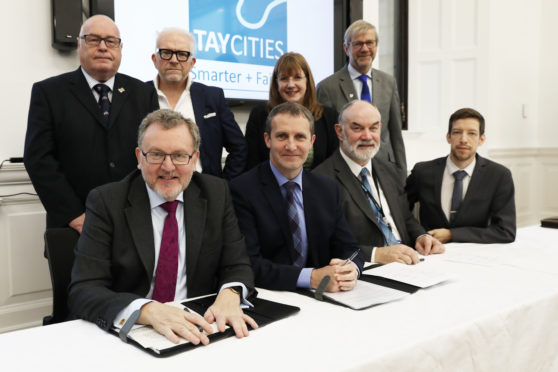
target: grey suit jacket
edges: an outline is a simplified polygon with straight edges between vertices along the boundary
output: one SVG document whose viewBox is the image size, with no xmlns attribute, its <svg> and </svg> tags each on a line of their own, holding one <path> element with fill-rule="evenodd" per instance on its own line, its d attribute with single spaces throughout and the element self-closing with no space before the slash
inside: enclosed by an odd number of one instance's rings
<svg viewBox="0 0 558 372">
<path fill-rule="evenodd" d="M 400 179 L 403 184 L 407 176 L 407 168 L 405 150 L 401 129 L 402 125 L 400 102 L 396 82 L 394 77 L 379 70 L 372 69 L 372 102 L 378 109 L 381 115 L 382 123 L 383 127 L 381 133 L 381 145 L 380 150 L 376 157 L 383 160 L 388 160 L 393 163 L 396 163 L 399 169 Z M 317 86 L 317 94 L 318 100 L 321 104 L 335 108 L 340 112 L 341 108 L 348 102 L 358 99 L 359 95 L 355 90 L 346 64 L 344 67 L 322 81 Z"/>
<path fill-rule="evenodd" d="M 139 171 L 135 171 L 121 181 L 105 185 L 92 190 L 86 202 L 86 217 L 83 230 L 75 250 L 75 258 L 69 290 L 68 304 L 72 318 L 80 318 L 94 322 L 100 327 L 106 330 L 111 326 L 116 314 L 134 300 L 148 295 L 153 276 L 155 257 L 153 230 L 149 200 L 145 183 Z M 223 283 L 241 282 L 248 288 L 254 288 L 253 276 L 243 237 L 240 232 L 226 181 L 209 175 L 201 175 L 196 172 L 184 194 L 184 220 L 186 229 L 186 254 L 187 296 L 191 297 L 216 292 Z"/>
<path fill-rule="evenodd" d="M 408 178 L 406 187 L 409 203 L 412 207 L 415 202 L 419 202 L 420 210 L 420 223 L 428 230 L 440 228 L 446 228 L 451 230 L 453 242 L 494 243 L 505 243 L 514 241 L 516 232 L 516 216 L 514 198 L 514 186 L 511 172 L 506 167 L 477 155 L 476 164 L 466 193 L 455 218 L 454 222 L 450 224 L 441 206 L 441 191 L 443 175 L 446 165 L 446 157 L 416 164 Z"/>
<path fill-rule="evenodd" d="M 340 184 L 342 205 L 345 216 L 363 251 L 367 261 L 371 261 L 371 255 L 373 247 L 384 246 L 384 238 L 378 224 L 378 220 L 374 214 L 372 208 L 361 187 L 360 182 L 354 175 L 341 155 L 339 150 L 332 155 L 313 171 L 334 179 Z M 372 162 L 372 169 L 386 198 L 391 213 L 398 231 L 404 244 L 414 248 L 416 238 L 426 232 L 417 220 L 411 214 L 407 203 L 406 196 L 394 167 L 387 163 L 375 157 Z"/>
</svg>

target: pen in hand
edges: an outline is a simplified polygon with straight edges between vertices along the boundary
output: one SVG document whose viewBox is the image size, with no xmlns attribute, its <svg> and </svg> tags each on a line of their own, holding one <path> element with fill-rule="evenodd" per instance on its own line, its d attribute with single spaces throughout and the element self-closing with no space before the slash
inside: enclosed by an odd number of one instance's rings
<svg viewBox="0 0 558 372">
<path fill-rule="evenodd" d="M 357 256 L 360 251 L 360 248 L 358 249 L 344 262 L 342 266 L 344 266 L 348 264 L 348 263 L 353 261 L 353 259 Z"/>
</svg>

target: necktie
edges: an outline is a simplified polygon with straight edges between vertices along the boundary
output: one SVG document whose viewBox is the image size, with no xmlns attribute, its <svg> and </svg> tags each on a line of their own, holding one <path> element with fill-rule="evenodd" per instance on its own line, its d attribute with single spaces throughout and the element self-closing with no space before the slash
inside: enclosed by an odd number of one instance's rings
<svg viewBox="0 0 558 372">
<path fill-rule="evenodd" d="M 373 198 L 372 190 L 368 181 L 367 172 L 366 168 L 362 168 L 360 175 L 362 184 L 365 190 L 366 195 L 368 199 L 374 213 L 378 221 L 379 226 L 384 238 L 385 245 L 388 246 L 399 244 L 399 241 L 395 237 L 393 233 L 385 221 L 383 216 Z"/>
<path fill-rule="evenodd" d="M 464 170 L 460 170 L 453 173 L 455 180 L 452 196 L 451 202 L 450 219 L 450 224 L 453 224 L 463 196 L 463 179 L 467 174 Z"/>
<path fill-rule="evenodd" d="M 288 214 L 289 226 L 291 230 L 293 242 L 293 246 L 296 253 L 296 257 L 294 265 L 300 267 L 304 266 L 304 258 L 302 252 L 302 235 L 299 223 L 299 218 L 297 209 L 295 204 L 294 195 L 294 188 L 297 186 L 295 182 L 290 181 L 284 184 L 286 191 L 286 198 L 288 206 Z"/>
<path fill-rule="evenodd" d="M 368 76 L 364 74 L 358 77 L 359 79 L 362 83 L 361 98 L 359 99 L 366 101 L 371 102 L 371 98 L 370 91 L 368 85 Z"/>
<path fill-rule="evenodd" d="M 104 120 L 105 124 L 108 124 L 110 112 L 111 103 L 108 96 L 110 89 L 107 85 L 103 84 L 97 84 L 93 87 L 96 92 L 100 95 L 98 103 L 102 116 Z"/>
<path fill-rule="evenodd" d="M 154 289 L 152 299 L 163 303 L 174 300 L 176 285 L 178 265 L 178 226 L 175 213 L 178 203 L 176 200 L 172 202 L 167 202 L 161 205 L 168 213 L 165 219 L 158 261 L 156 273 Z"/>
</svg>

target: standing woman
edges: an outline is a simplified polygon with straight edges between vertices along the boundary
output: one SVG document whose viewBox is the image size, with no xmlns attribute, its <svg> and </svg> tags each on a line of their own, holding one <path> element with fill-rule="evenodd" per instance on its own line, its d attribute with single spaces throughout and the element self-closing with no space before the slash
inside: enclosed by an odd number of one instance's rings
<svg viewBox="0 0 558 372">
<path fill-rule="evenodd" d="M 315 131 L 316 139 L 304 165 L 304 169 L 313 169 L 333 153 L 338 147 L 339 142 L 335 133 L 334 126 L 337 121 L 337 110 L 318 104 L 314 80 L 308 64 L 304 57 L 298 53 L 290 52 L 282 55 L 277 61 L 274 68 L 270 87 L 269 102 L 255 106 L 251 111 L 247 123 L 245 135 L 248 147 L 248 154 L 246 171 L 269 158 L 269 150 L 266 145 L 264 139 L 265 124 L 268 113 L 276 106 L 284 102 L 296 102 L 306 107 L 313 115 L 315 123 Z"/>
</svg>

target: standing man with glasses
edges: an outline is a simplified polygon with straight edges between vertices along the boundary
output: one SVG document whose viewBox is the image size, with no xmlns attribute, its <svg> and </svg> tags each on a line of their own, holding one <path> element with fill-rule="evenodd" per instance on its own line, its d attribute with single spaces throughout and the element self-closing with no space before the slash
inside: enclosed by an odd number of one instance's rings
<svg viewBox="0 0 558 372">
<path fill-rule="evenodd" d="M 257 323 L 241 310 L 240 304 L 250 305 L 245 300 L 254 283 L 244 240 L 237 223 L 227 182 L 221 179 L 195 172 L 199 155 L 200 135 L 196 124 L 175 111 L 163 109 L 149 114 L 142 122 L 138 130 L 136 154 L 138 169 L 120 181 L 101 186 L 92 190 L 87 199 L 87 212 L 83 232 L 77 244 L 68 301 L 71 316 L 94 322 L 105 331 L 111 328 L 127 328 L 135 323 L 152 325 L 154 329 L 176 344 L 179 340 L 179 336 L 195 344 L 207 344 L 210 339 L 201 331 L 212 332 L 211 323 L 216 323 L 218 330 L 222 332 L 227 324 L 233 328 L 237 337 L 249 336 L 247 325 L 257 329 Z M 204 314 L 197 315 L 165 303 L 218 292 L 215 302 Z"/>
<path fill-rule="evenodd" d="M 163 108 L 172 109 L 193 120 L 199 127 L 202 139 L 200 154 L 197 171 L 225 178 L 229 180 L 243 172 L 245 166 L 247 153 L 246 141 L 233 115 L 225 101 L 224 94 L 221 88 L 207 86 L 193 81 L 189 75 L 196 61 L 194 56 L 195 48 L 195 40 L 193 35 L 183 30 L 175 28 L 170 28 L 162 31 L 158 36 L 156 44 L 157 51 L 151 57 L 158 74 L 153 83 L 157 91 L 159 106 Z M 229 152 L 223 169 L 221 160 L 224 147 Z"/>
<path fill-rule="evenodd" d="M 384 127 L 381 134 L 381 145 L 377 158 L 389 162 L 397 168 L 400 181 L 404 184 L 407 174 L 407 168 L 405 150 L 402 134 L 402 125 L 401 106 L 396 83 L 394 77 L 382 71 L 372 68 L 372 63 L 377 53 L 379 40 L 375 26 L 363 20 L 357 20 L 348 27 L 344 36 L 344 50 L 349 59 L 349 63 L 339 70 L 319 83 L 317 87 L 317 94 L 319 102 L 327 106 L 333 107 L 340 111 L 347 102 L 360 99 L 373 103 L 380 112 Z"/>
<path fill-rule="evenodd" d="M 117 72 L 120 65 L 122 44 L 118 28 L 110 18 L 103 15 L 96 15 L 83 22 L 78 40 L 78 53 L 81 66 L 76 70 L 35 83 L 32 88 L 24 155 L 26 169 L 47 213 L 47 228 L 69 226 L 81 233 L 84 217 L 86 197 L 91 189 L 108 182 L 119 180 L 135 168 L 134 150 L 137 129 L 143 117 L 157 108 L 156 91 L 147 84 Z"/>
</svg>

